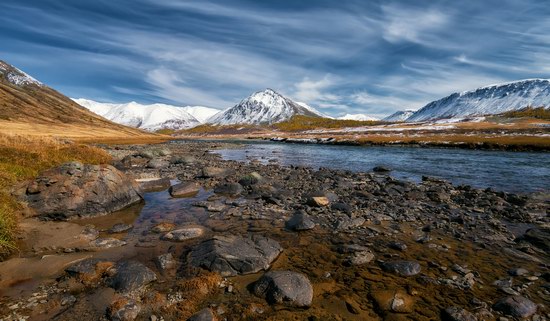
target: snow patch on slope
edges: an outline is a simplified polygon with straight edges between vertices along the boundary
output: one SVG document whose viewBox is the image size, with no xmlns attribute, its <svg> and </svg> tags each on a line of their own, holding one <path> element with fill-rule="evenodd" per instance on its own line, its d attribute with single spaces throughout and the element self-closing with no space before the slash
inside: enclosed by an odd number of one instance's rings
<svg viewBox="0 0 550 321">
<path fill-rule="evenodd" d="M 413 110 L 406 110 L 402 111 L 398 111 L 382 119 L 383 121 L 394 122 L 399 122 L 404 121 L 412 115 L 415 111 Z"/>
<path fill-rule="evenodd" d="M 9 82 L 13 84 L 18 86 L 29 85 L 34 85 L 43 86 L 43 83 L 42 83 L 26 73 L 21 70 L 2 61 L 0 61 L 0 74 L 3 74 Z"/>
<path fill-rule="evenodd" d="M 342 120 L 346 120 L 365 121 L 375 121 L 379 119 L 365 114 L 347 114 L 345 115 L 338 118 L 338 119 Z"/>
</svg>

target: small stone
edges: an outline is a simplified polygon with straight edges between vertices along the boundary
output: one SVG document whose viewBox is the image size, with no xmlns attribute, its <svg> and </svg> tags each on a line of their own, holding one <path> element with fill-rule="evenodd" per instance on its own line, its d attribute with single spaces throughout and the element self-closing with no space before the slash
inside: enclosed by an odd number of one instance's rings
<svg viewBox="0 0 550 321">
<path fill-rule="evenodd" d="M 165 234 L 161 239 L 180 242 L 191 239 L 196 238 L 200 236 L 204 233 L 203 229 L 198 227 L 186 227 L 188 228 L 183 228 L 175 230 L 173 230 Z"/>
<path fill-rule="evenodd" d="M 529 273 L 528 270 L 527 270 L 523 268 L 516 268 L 508 271 L 508 274 L 511 276 L 521 276 L 526 274 Z"/>
<path fill-rule="evenodd" d="M 164 222 L 158 224 L 151 229 L 151 232 L 156 233 L 165 233 L 171 231 L 175 228 L 175 224 L 171 223 Z"/>
<path fill-rule="evenodd" d="M 407 245 L 401 242 L 393 241 L 389 243 L 389 247 L 395 250 L 402 251 L 408 250 L 407 249 Z"/>
<path fill-rule="evenodd" d="M 92 247 L 108 249 L 109 248 L 119 247 L 127 245 L 127 242 L 114 238 L 99 238 L 89 243 Z"/>
<path fill-rule="evenodd" d="M 133 225 L 129 224 L 122 223 L 118 223 L 114 225 L 109 229 L 109 233 L 122 233 L 127 231 L 133 228 Z"/>
<path fill-rule="evenodd" d="M 409 313 L 413 311 L 414 299 L 409 295 L 399 290 L 386 290 L 382 291 L 376 291 L 371 294 L 380 310 L 388 312 L 403 313 Z"/>
<path fill-rule="evenodd" d="M 214 314 L 210 308 L 206 308 L 198 312 L 186 320 L 188 321 L 216 321 L 217 319 Z"/>
<path fill-rule="evenodd" d="M 366 264 L 372 261 L 375 257 L 375 255 L 369 250 L 365 250 L 363 251 L 359 251 L 355 252 L 349 256 L 346 260 L 346 262 L 350 265 L 361 265 Z"/>
<path fill-rule="evenodd" d="M 166 253 L 155 258 L 155 263 L 158 269 L 162 271 L 173 269 L 176 267 L 176 262 L 172 254 L 170 253 Z"/>
<path fill-rule="evenodd" d="M 413 276 L 421 272 L 421 267 L 419 263 L 415 261 L 391 261 L 389 262 L 382 262 L 382 269 L 387 272 L 391 272 L 403 276 Z"/>
<path fill-rule="evenodd" d="M 310 197 L 307 202 L 308 205 L 316 207 L 324 207 L 329 205 L 330 203 L 329 199 L 327 197 L 323 197 L 319 196 L 320 197 L 315 196 L 314 197 Z"/>
<path fill-rule="evenodd" d="M 297 231 L 304 231 L 313 229 L 315 226 L 315 224 L 311 218 L 308 214 L 302 211 L 295 213 L 291 218 L 291 219 L 286 222 L 286 227 L 292 230 Z"/>
<path fill-rule="evenodd" d="M 460 307 L 454 306 L 448 308 L 443 311 L 443 320 L 446 321 L 477 321 L 477 317 L 470 312 Z"/>
</svg>

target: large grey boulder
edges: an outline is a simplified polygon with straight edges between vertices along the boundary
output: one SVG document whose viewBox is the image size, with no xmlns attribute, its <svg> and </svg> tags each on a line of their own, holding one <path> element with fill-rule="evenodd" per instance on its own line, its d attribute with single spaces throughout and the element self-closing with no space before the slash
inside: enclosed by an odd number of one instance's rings
<svg viewBox="0 0 550 321">
<path fill-rule="evenodd" d="M 108 214 L 122 209 L 142 200 L 141 192 L 137 184 L 122 172 L 109 165 L 87 165 L 77 162 L 70 162 L 44 172 L 37 178 L 28 184 L 24 199 L 37 216 L 47 217 L 52 219 L 65 220 L 76 217 L 85 217 Z"/>
<path fill-rule="evenodd" d="M 500 299 L 492 308 L 503 313 L 506 315 L 510 315 L 514 317 L 521 318 L 526 318 L 536 313 L 537 309 L 537 305 L 530 300 L 522 296 L 516 295 Z"/>
<path fill-rule="evenodd" d="M 282 251 L 282 249 L 278 242 L 266 237 L 254 235 L 250 238 L 246 238 L 230 235 L 228 236 L 216 236 L 199 244 L 189 255 L 189 262 L 192 266 L 202 268 L 219 273 L 223 276 L 232 276 L 253 273 L 269 268 L 270 264 L 275 260 Z"/>
<path fill-rule="evenodd" d="M 313 296 L 313 288 L 308 278 L 304 275 L 300 273 L 289 271 L 269 271 L 262 276 L 253 286 L 253 290 L 254 294 L 267 300 L 271 304 L 282 304 L 297 307 L 309 307 L 311 304 Z"/>
<path fill-rule="evenodd" d="M 110 286 L 119 292 L 124 293 L 130 292 L 138 290 L 157 279 L 156 274 L 150 269 L 141 263 L 134 261 L 124 261 L 116 263 L 115 268 L 115 274 L 110 280 Z"/>
</svg>

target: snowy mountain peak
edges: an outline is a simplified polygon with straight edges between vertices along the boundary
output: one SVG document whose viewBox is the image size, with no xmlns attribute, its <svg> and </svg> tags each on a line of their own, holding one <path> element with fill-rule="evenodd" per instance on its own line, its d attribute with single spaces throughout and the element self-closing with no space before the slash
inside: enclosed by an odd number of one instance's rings
<svg viewBox="0 0 550 321">
<path fill-rule="evenodd" d="M 550 79 L 526 79 L 517 81 L 486 86 L 470 91 L 455 93 L 436 101 L 430 103 L 412 114 L 406 121 L 420 121 L 450 118 L 468 117 L 503 113 L 508 111 L 520 109 L 529 106 L 541 106 L 550 107 Z"/>
<path fill-rule="evenodd" d="M 43 86 L 43 84 L 34 78 L 19 69 L 4 62 L 0 60 L 0 75 L 3 75 L 7 81 L 17 86 L 32 85 Z"/>
<path fill-rule="evenodd" d="M 207 122 L 220 125 L 241 124 L 271 124 L 284 121 L 289 119 L 295 115 L 304 115 L 316 117 L 324 117 L 321 113 L 303 103 L 298 103 L 280 94 L 274 90 L 269 88 L 262 91 L 256 92 L 244 99 L 237 105 L 215 115 Z"/>
<path fill-rule="evenodd" d="M 404 121 L 412 115 L 415 111 L 413 110 L 407 109 L 409 110 L 398 111 L 382 119 L 383 121 L 394 122 L 399 122 Z"/>
<path fill-rule="evenodd" d="M 172 129 L 176 130 L 194 127 L 202 123 L 184 109 L 184 107 L 179 107 L 163 104 L 158 104 L 144 105 L 134 102 L 122 104 L 102 103 L 91 100 L 83 99 L 72 99 L 78 104 L 103 117 L 120 124 L 152 131 L 163 129 Z"/>
</svg>

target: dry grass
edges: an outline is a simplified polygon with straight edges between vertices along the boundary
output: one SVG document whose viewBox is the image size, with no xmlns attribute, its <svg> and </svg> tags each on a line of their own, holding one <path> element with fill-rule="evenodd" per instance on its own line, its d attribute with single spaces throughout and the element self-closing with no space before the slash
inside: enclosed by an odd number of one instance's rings
<svg viewBox="0 0 550 321">
<path fill-rule="evenodd" d="M 527 107 L 519 110 L 511 111 L 502 114 L 503 117 L 516 118 L 522 118 L 527 117 L 531 118 L 540 119 L 550 120 L 550 109 L 546 109 L 545 107 Z"/>
<path fill-rule="evenodd" d="M 284 122 L 278 123 L 272 126 L 278 130 L 292 132 L 319 129 L 329 129 L 353 127 L 370 126 L 377 125 L 382 122 L 376 121 L 367 121 L 345 120 L 331 119 L 329 118 L 313 117 L 301 115 L 296 115 L 289 120 Z"/>
<path fill-rule="evenodd" d="M 15 249 L 15 237 L 17 226 L 17 214 L 21 207 L 10 193 L 10 189 L 19 182 L 35 177 L 42 171 L 69 161 L 80 161 L 85 163 L 96 164 L 109 163 L 111 159 L 110 155 L 101 149 L 77 143 L 51 138 L 0 134 L 0 257 L 6 255 Z"/>
</svg>

